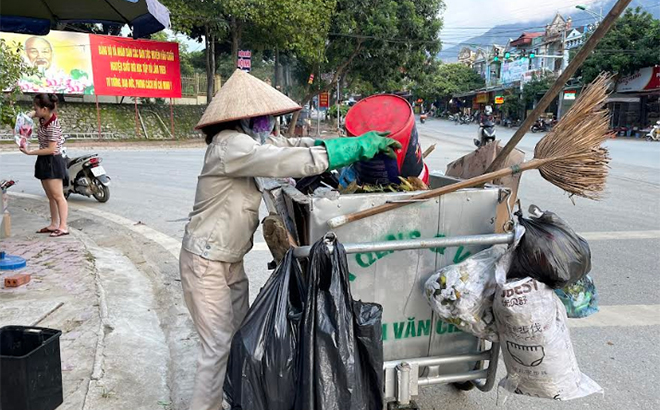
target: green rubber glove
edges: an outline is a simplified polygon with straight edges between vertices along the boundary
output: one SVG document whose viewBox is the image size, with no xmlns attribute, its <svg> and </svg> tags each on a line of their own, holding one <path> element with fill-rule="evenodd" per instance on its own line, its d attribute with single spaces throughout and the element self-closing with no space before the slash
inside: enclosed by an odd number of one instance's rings
<svg viewBox="0 0 660 410">
<path fill-rule="evenodd" d="M 395 160 L 396 156 L 395 150 L 403 147 L 398 141 L 386 137 L 390 132 L 382 132 L 370 131 L 358 137 L 339 138 L 327 140 L 316 140 L 315 146 L 324 145 L 327 151 L 330 165 L 329 170 L 341 168 L 349 165 L 355 162 L 371 159 L 378 154 L 382 153 Z"/>
</svg>

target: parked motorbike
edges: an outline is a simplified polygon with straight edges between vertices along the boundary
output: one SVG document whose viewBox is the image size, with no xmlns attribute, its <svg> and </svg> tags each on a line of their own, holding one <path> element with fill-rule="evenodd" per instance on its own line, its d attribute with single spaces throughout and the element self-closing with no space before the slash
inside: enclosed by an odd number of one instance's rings
<svg viewBox="0 0 660 410">
<path fill-rule="evenodd" d="M 660 121 L 657 121 L 656 123 L 646 136 L 647 141 L 660 141 Z"/>
<path fill-rule="evenodd" d="M 542 119 L 540 118 L 532 125 L 531 130 L 533 133 L 540 132 L 545 132 L 549 131 L 549 127 L 548 124 Z"/>
<path fill-rule="evenodd" d="M 421 114 L 420 117 L 420 123 L 424 124 L 426 122 L 427 118 L 427 114 Z"/>
<path fill-rule="evenodd" d="M 490 142 L 494 141 L 496 137 L 495 123 L 493 122 L 492 118 L 488 118 L 480 124 L 478 132 L 478 138 L 474 140 L 475 145 L 478 147 L 485 145 Z"/>
<path fill-rule="evenodd" d="M 88 197 L 92 196 L 99 202 L 104 203 L 108 201 L 110 197 L 110 192 L 109 188 L 111 181 L 105 170 L 101 165 L 102 159 L 96 154 L 87 155 L 75 158 L 70 158 L 67 154 L 64 148 L 62 154 L 67 164 L 68 177 L 63 181 L 64 189 L 64 194 L 67 199 L 73 193 L 83 195 Z"/>
</svg>

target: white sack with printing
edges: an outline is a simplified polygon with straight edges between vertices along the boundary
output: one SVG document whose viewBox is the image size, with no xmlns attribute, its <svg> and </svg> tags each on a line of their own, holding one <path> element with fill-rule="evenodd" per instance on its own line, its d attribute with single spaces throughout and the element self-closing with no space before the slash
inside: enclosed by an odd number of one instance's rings
<svg viewBox="0 0 660 410">
<path fill-rule="evenodd" d="M 506 275 L 510 262 L 511 252 L 507 252 L 497 263 L 496 272 L 498 287 L 494 300 L 493 309 L 499 333 L 502 351 L 508 375 L 500 382 L 500 386 L 513 393 L 529 396 L 557 400 L 568 400 L 580 398 L 603 390 L 600 386 L 580 371 L 570 338 L 565 307 L 553 290 L 544 284 L 531 278 L 527 278 L 506 283 Z"/>
</svg>

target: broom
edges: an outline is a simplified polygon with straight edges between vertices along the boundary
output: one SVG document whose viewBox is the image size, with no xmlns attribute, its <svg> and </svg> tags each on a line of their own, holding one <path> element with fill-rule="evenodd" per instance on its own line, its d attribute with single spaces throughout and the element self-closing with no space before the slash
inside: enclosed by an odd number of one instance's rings
<svg viewBox="0 0 660 410">
<path fill-rule="evenodd" d="M 492 172 L 457 183 L 412 196 L 407 200 L 421 200 L 433 198 L 462 189 L 478 186 L 499 178 L 510 176 L 531 169 L 538 169 L 543 178 L 572 195 L 598 200 L 605 187 L 609 160 L 608 151 L 600 145 L 612 135 L 608 133 L 609 116 L 607 110 L 602 108 L 608 95 L 607 87 L 611 77 L 606 74 L 601 74 L 592 83 L 587 86 L 574 105 L 549 133 L 540 140 L 534 151 L 534 159 L 511 167 Z M 327 222 L 331 229 L 409 204 L 414 201 L 382 204 L 369 209 L 331 219 Z"/>
</svg>

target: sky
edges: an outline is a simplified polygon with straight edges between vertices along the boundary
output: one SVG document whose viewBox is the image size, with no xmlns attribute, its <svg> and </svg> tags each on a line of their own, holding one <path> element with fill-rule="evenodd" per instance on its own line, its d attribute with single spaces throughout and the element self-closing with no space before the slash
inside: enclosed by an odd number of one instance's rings
<svg viewBox="0 0 660 410">
<path fill-rule="evenodd" d="M 566 17 L 583 13 L 574 7 L 579 4 L 587 6 L 592 11 L 599 13 L 601 0 L 468 0 L 445 0 L 446 7 L 443 14 L 444 20 L 444 27 L 440 36 L 444 43 L 449 46 L 472 37 L 482 34 L 494 26 L 508 24 L 545 19 L 549 22 L 554 17 L 555 13 L 559 12 Z M 605 14 L 610 10 L 602 10 Z"/>
</svg>

